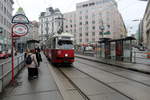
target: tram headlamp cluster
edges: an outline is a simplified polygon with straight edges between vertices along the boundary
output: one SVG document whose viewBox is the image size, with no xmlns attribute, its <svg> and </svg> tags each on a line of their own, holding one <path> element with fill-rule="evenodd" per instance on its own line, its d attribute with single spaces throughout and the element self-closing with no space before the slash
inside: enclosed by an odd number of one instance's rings
<svg viewBox="0 0 150 100">
<path fill-rule="evenodd" d="M 68 57 L 68 54 L 65 54 L 65 57 Z"/>
<path fill-rule="evenodd" d="M 60 55 L 61 53 L 60 49 L 59 51 L 58 49 L 57 54 Z"/>
</svg>

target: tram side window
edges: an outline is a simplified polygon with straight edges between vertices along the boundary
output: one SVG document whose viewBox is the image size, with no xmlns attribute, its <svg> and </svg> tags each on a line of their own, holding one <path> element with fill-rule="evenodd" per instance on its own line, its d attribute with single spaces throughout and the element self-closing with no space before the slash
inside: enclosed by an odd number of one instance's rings
<svg viewBox="0 0 150 100">
<path fill-rule="evenodd" d="M 55 37 L 52 41 L 52 48 L 55 49 L 56 47 L 56 41 Z"/>
</svg>

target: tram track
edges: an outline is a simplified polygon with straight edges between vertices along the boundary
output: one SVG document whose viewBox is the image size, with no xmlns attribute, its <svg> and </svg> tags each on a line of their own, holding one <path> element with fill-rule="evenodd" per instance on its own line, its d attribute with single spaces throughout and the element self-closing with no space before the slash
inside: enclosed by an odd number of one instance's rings
<svg viewBox="0 0 150 100">
<path fill-rule="evenodd" d="M 148 87 L 150 87 L 150 84 L 147 84 L 137 80 L 130 78 L 127 77 L 119 74 L 115 73 L 112 72 L 101 68 L 96 66 L 85 63 L 84 63 L 80 61 L 77 62 L 80 63 L 81 63 L 93 68 L 95 68 L 102 71 L 109 73 L 110 73 L 119 77 L 127 79 L 131 81 L 139 83 Z M 103 65 L 105 65 L 104 63 Z M 106 65 L 107 65 L 107 64 L 106 63 Z"/>
<path fill-rule="evenodd" d="M 134 99 L 125 94 L 117 89 L 116 89 L 108 84 L 100 80 L 85 72 L 81 70 L 80 69 L 73 66 L 70 66 L 74 69 L 77 70 L 82 73 L 94 80 L 101 84 L 102 84 L 107 87 L 111 89 L 117 93 L 125 97 L 129 100 L 134 100 Z M 74 83 L 72 79 L 62 70 L 64 69 L 60 69 L 63 67 L 59 66 L 59 68 L 58 68 L 61 73 L 68 79 L 71 84 L 73 84 L 73 85 L 81 94 L 84 98 L 87 98 L 84 100 L 92 100 L 87 96 L 89 95 L 87 95 L 80 89 L 81 88 L 77 86 L 76 83 Z"/>
<path fill-rule="evenodd" d="M 63 77 L 64 75 L 65 77 L 74 87 L 84 99 L 85 100 L 90 100 L 90 99 L 78 86 L 65 74 L 59 67 L 58 70 L 62 73 Z"/>
</svg>

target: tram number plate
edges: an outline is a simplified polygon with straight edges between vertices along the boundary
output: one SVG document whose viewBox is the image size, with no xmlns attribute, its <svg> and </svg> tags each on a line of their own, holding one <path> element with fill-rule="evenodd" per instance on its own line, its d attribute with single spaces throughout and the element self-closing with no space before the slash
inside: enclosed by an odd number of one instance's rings
<svg viewBox="0 0 150 100">
<path fill-rule="evenodd" d="M 70 40 L 70 37 L 62 37 L 62 39 L 66 40 Z"/>
</svg>

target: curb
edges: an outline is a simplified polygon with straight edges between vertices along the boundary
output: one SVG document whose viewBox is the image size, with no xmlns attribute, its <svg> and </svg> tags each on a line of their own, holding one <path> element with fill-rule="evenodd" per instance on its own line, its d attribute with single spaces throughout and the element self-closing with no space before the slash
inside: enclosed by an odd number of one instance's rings
<svg viewBox="0 0 150 100">
<path fill-rule="evenodd" d="M 47 67 L 48 67 L 50 72 L 52 75 L 59 90 L 62 96 L 63 100 L 71 100 L 69 97 L 68 93 L 66 93 L 66 90 L 63 85 L 60 81 L 54 70 L 50 65 L 48 61 L 47 62 Z"/>
<path fill-rule="evenodd" d="M 110 65 L 116 67 L 120 67 L 118 68 L 122 67 L 121 68 L 134 71 L 146 74 L 150 74 L 150 72 L 148 71 L 146 71 L 138 69 L 126 67 L 123 66 L 110 63 L 104 62 L 101 61 L 88 58 L 79 56 L 75 56 L 75 57 L 84 59 L 96 62 L 105 64 Z"/>
</svg>

